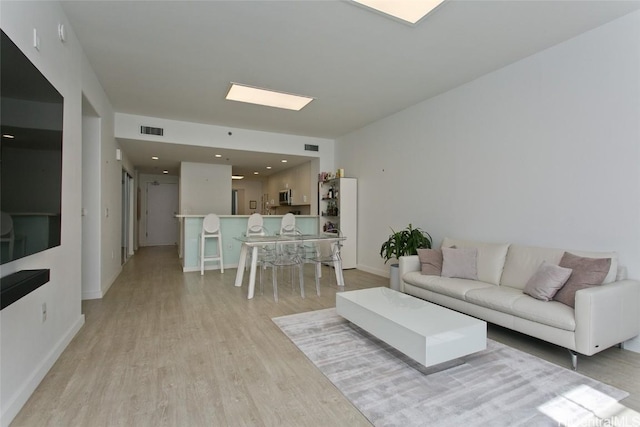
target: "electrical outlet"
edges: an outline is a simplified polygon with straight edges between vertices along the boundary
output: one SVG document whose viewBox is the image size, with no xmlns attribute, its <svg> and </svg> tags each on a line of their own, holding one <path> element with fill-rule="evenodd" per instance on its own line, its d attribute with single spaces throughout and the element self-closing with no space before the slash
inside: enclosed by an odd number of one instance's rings
<svg viewBox="0 0 640 427">
<path fill-rule="evenodd" d="M 46 321 L 47 317 L 47 308 L 46 303 L 42 303 L 42 322 L 44 323 Z"/>
<path fill-rule="evenodd" d="M 231 250 L 233 247 L 233 243 L 227 243 L 227 249 Z"/>
</svg>

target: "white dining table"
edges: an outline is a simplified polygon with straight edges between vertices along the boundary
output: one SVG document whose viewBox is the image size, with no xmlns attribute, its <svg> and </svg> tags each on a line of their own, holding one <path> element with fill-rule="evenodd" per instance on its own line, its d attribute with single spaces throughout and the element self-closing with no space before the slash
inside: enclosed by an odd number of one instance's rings
<svg viewBox="0 0 640 427">
<path fill-rule="evenodd" d="M 235 287 L 241 287 L 243 283 L 247 254 L 250 247 L 252 252 L 248 291 L 248 299 L 253 299 L 255 290 L 255 284 L 258 256 L 258 250 L 260 246 L 271 244 L 292 243 L 302 243 L 332 242 L 343 241 L 347 237 L 328 234 L 298 234 L 296 235 L 283 235 L 263 236 L 257 235 L 236 237 L 242 244 L 235 282 Z M 341 266 L 339 260 L 333 261 L 337 285 L 344 288 L 344 280 Z"/>
</svg>

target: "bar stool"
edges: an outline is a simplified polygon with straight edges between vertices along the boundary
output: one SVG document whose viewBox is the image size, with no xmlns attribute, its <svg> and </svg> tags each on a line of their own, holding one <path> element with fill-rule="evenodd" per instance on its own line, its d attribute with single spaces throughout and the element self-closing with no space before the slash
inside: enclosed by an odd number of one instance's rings
<svg viewBox="0 0 640 427">
<path fill-rule="evenodd" d="M 204 217 L 200 241 L 200 259 L 201 275 L 204 275 L 204 265 L 205 261 L 219 261 L 221 273 L 224 273 L 223 258 L 222 239 L 220 227 L 220 218 L 215 214 L 209 214 Z M 206 240 L 211 238 L 215 238 L 217 241 L 218 251 L 216 255 L 209 256 L 205 256 L 205 244 Z"/>
</svg>

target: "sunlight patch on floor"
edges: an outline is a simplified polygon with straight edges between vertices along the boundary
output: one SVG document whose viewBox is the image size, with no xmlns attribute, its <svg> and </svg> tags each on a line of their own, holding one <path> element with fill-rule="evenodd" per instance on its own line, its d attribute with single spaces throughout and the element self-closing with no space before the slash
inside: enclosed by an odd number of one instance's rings
<svg viewBox="0 0 640 427">
<path fill-rule="evenodd" d="M 620 404 L 615 399 L 584 384 L 558 396 L 539 406 L 538 410 L 558 423 L 558 426 L 575 427 L 623 427 L 640 426 L 640 414 Z"/>
</svg>

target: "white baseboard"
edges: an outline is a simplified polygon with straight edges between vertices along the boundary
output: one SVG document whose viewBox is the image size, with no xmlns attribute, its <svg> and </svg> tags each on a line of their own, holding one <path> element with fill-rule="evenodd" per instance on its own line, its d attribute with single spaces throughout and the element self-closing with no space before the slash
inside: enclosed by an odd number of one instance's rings
<svg viewBox="0 0 640 427">
<path fill-rule="evenodd" d="M 120 275 L 122 271 L 122 267 L 120 267 L 114 274 L 102 287 L 102 295 L 100 298 L 106 294 L 119 275 Z"/>
<path fill-rule="evenodd" d="M 3 409 L 0 418 L 0 426 L 4 427 L 8 427 L 11 422 L 33 393 L 42 380 L 83 325 L 85 320 L 84 315 L 80 315 L 78 319 L 51 350 L 42 360 L 23 384 L 7 402 L 3 402 Z"/>
<path fill-rule="evenodd" d="M 198 272 L 200 271 L 200 267 L 198 266 L 196 267 L 183 267 L 183 272 Z M 204 269 L 205 271 L 210 270 L 217 270 L 221 269 L 217 265 L 213 266 L 212 265 L 208 266 L 205 265 Z M 226 269 L 230 269 L 237 268 L 239 264 L 225 264 L 224 267 Z"/>
<path fill-rule="evenodd" d="M 82 292 L 81 296 L 82 300 L 101 299 L 107 292 L 113 284 L 122 271 L 122 268 L 119 268 L 116 272 L 105 284 L 100 291 L 90 291 Z"/>
<path fill-rule="evenodd" d="M 89 292 L 83 292 L 81 297 L 82 299 L 83 300 L 100 299 L 103 297 L 102 292 L 98 291 L 91 291 Z"/>
<path fill-rule="evenodd" d="M 625 350 L 629 350 L 635 352 L 640 353 L 640 335 L 627 341 L 622 345 Z"/>
<path fill-rule="evenodd" d="M 381 269 L 379 268 L 375 268 L 359 264 L 357 267 L 357 269 L 373 274 L 384 277 L 390 277 L 390 275 L 389 268 Z"/>
</svg>

